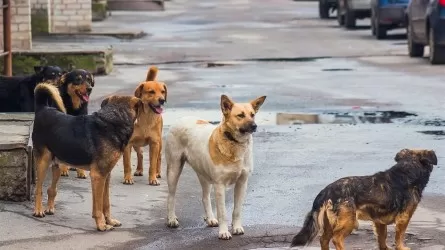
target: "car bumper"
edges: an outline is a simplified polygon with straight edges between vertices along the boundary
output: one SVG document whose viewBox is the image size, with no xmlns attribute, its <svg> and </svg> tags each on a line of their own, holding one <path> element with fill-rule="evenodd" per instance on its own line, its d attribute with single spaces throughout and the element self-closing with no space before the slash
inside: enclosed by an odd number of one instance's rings
<svg viewBox="0 0 445 250">
<path fill-rule="evenodd" d="M 385 6 L 383 7 L 379 7 L 379 23 L 384 24 L 405 24 L 405 14 L 406 6 Z"/>
</svg>

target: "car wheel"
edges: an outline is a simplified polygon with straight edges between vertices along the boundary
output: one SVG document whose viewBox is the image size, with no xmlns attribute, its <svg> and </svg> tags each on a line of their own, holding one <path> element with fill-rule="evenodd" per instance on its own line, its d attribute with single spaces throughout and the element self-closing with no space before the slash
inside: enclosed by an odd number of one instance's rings
<svg viewBox="0 0 445 250">
<path fill-rule="evenodd" d="M 356 26 L 356 20 L 354 11 L 350 9 L 348 5 L 348 1 L 346 0 L 345 1 L 345 27 L 348 29 L 354 29 Z"/>
<path fill-rule="evenodd" d="M 322 19 L 328 19 L 329 17 L 329 6 L 326 1 L 327 0 L 319 0 L 319 17 Z"/>
<path fill-rule="evenodd" d="M 445 64 L 445 46 L 441 46 L 436 44 L 435 41 L 435 36 L 434 29 L 432 28 L 430 28 L 429 33 L 429 43 L 430 51 L 429 60 L 431 64 Z"/>
<path fill-rule="evenodd" d="M 377 23 L 376 22 L 375 27 L 376 38 L 379 40 L 386 38 L 387 34 L 387 28 L 384 26 L 380 24 Z"/>
<path fill-rule="evenodd" d="M 407 26 L 407 32 L 408 48 L 409 56 L 412 57 L 422 57 L 424 54 L 424 45 L 417 43 L 413 40 L 413 31 L 410 23 L 408 23 Z"/>
</svg>

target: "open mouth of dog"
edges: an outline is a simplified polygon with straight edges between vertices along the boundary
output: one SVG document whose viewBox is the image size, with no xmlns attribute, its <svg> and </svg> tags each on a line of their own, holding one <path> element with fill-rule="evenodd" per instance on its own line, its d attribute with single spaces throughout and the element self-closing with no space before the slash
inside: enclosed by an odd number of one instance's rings
<svg viewBox="0 0 445 250">
<path fill-rule="evenodd" d="M 84 102 L 88 102 L 89 101 L 89 97 L 88 93 L 82 93 L 78 91 L 75 91 L 76 95 Z"/>
<path fill-rule="evenodd" d="M 154 112 L 158 114 L 161 114 L 163 112 L 163 108 L 162 105 L 157 105 L 149 104 L 149 106 L 153 111 Z"/>
</svg>

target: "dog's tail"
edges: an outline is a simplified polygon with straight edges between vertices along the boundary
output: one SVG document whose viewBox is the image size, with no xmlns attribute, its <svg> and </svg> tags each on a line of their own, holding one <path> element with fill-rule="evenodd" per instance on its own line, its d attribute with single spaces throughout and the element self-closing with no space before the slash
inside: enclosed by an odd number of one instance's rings
<svg viewBox="0 0 445 250">
<path fill-rule="evenodd" d="M 41 83 L 36 86 L 36 87 L 34 91 L 35 101 L 35 112 L 36 112 L 42 109 L 46 106 L 52 106 L 56 108 L 58 110 L 64 113 L 66 113 L 66 109 L 64 105 L 59 91 L 57 87 L 49 83 Z"/>
<path fill-rule="evenodd" d="M 310 244 L 314 239 L 318 233 L 322 231 L 324 227 L 324 223 L 327 222 L 325 217 L 327 216 L 326 213 L 327 207 L 333 203 L 325 202 L 323 205 L 318 207 L 314 206 L 312 210 L 306 215 L 304 223 L 302 228 L 298 234 L 293 238 L 291 243 L 291 247 L 298 246 L 302 246 Z"/>
<path fill-rule="evenodd" d="M 148 72 L 147 71 L 146 81 L 152 81 L 156 80 L 157 75 L 158 71 L 158 68 L 155 66 L 151 66 Z"/>
</svg>

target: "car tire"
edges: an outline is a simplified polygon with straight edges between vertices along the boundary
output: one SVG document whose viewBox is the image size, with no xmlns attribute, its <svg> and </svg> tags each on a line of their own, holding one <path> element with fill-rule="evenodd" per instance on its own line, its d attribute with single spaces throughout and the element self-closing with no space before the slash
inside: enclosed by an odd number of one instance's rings
<svg viewBox="0 0 445 250">
<path fill-rule="evenodd" d="M 436 44 L 435 41 L 435 36 L 434 29 L 430 27 L 429 34 L 429 43 L 430 51 L 429 60 L 431 64 L 445 64 L 445 46 L 441 46 Z"/>
<path fill-rule="evenodd" d="M 356 26 L 356 19 L 354 11 L 350 9 L 348 5 L 348 1 L 346 0 L 345 1 L 345 13 L 344 17 L 345 21 L 345 28 L 348 29 L 354 29 Z"/>
<path fill-rule="evenodd" d="M 409 56 L 412 57 L 423 57 L 424 53 L 424 45 L 419 43 L 416 43 L 413 39 L 413 31 L 410 23 L 408 23 L 407 26 L 407 39 Z"/>
<path fill-rule="evenodd" d="M 329 19 L 329 5 L 328 5 L 326 0 L 319 0 L 319 15 L 320 19 Z"/>
<path fill-rule="evenodd" d="M 376 23 L 375 25 L 375 29 L 376 37 L 378 40 L 381 40 L 387 37 L 387 27 L 384 26 L 380 24 Z"/>
</svg>

